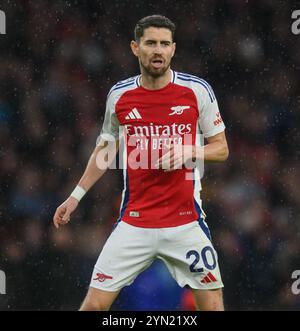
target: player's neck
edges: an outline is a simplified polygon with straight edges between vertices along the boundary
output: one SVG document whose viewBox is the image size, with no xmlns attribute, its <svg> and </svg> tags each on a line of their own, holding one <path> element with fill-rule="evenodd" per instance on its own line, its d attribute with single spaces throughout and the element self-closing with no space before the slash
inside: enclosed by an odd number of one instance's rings
<svg viewBox="0 0 300 331">
<path fill-rule="evenodd" d="M 145 88 L 148 89 L 152 90 L 161 89 L 168 85 L 170 83 L 172 74 L 171 71 L 170 67 L 165 73 L 163 76 L 155 78 L 142 72 L 142 74 L 140 78 L 140 85 Z"/>
</svg>

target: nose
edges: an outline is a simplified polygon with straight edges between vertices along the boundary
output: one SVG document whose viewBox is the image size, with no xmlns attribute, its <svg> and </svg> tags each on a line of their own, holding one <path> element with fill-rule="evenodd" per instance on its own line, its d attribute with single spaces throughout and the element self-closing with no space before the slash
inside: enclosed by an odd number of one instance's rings
<svg viewBox="0 0 300 331">
<path fill-rule="evenodd" d="M 154 53 L 157 54 L 162 54 L 162 48 L 160 44 L 156 44 L 156 46 L 154 50 Z"/>
</svg>

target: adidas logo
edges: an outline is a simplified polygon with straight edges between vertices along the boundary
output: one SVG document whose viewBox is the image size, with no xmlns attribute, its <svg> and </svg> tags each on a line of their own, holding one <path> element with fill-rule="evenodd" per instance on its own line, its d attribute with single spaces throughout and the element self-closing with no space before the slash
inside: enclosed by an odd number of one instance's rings
<svg viewBox="0 0 300 331">
<path fill-rule="evenodd" d="M 209 272 L 201 281 L 201 283 L 205 284 L 215 282 L 217 282 L 217 279 Z"/>
<path fill-rule="evenodd" d="M 133 119 L 140 119 L 142 118 L 137 109 L 138 108 L 133 108 L 125 118 L 126 120 Z"/>
</svg>

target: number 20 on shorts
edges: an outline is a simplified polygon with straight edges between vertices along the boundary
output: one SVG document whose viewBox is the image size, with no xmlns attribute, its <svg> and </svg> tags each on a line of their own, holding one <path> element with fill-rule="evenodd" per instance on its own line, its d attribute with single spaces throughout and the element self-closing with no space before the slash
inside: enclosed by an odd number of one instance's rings
<svg viewBox="0 0 300 331">
<path fill-rule="evenodd" d="M 216 264 L 216 259 L 214 251 L 211 246 L 206 246 L 202 249 L 201 253 L 201 257 L 205 267 L 209 270 L 211 270 L 215 269 L 217 262 Z M 191 250 L 187 252 L 186 256 L 187 260 L 194 256 L 194 259 L 190 266 L 190 271 L 194 273 L 195 272 L 202 272 L 205 270 L 202 268 L 195 268 L 198 263 L 200 260 L 200 254 L 195 250 Z M 208 256 L 212 257 L 211 258 L 212 263 L 208 263 Z"/>
</svg>

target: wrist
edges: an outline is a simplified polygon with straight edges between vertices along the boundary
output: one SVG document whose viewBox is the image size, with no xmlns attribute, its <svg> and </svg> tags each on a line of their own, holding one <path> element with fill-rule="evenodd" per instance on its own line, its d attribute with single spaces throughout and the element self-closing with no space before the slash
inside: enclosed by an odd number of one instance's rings
<svg viewBox="0 0 300 331">
<path fill-rule="evenodd" d="M 192 152 L 192 157 L 193 161 L 198 160 L 204 160 L 204 150 L 203 146 L 199 146 L 193 145 Z"/>
<path fill-rule="evenodd" d="M 86 192 L 81 186 L 77 185 L 73 191 L 70 196 L 74 198 L 79 202 L 83 197 L 86 193 Z"/>
</svg>

